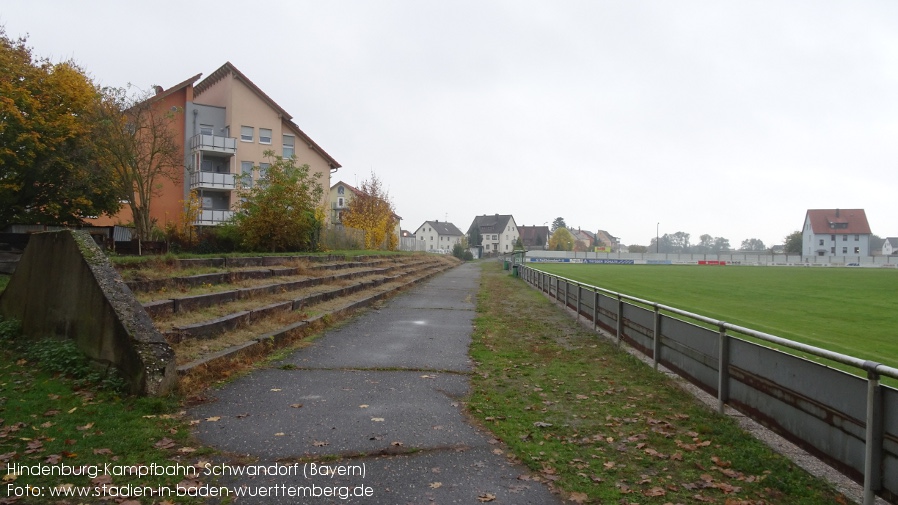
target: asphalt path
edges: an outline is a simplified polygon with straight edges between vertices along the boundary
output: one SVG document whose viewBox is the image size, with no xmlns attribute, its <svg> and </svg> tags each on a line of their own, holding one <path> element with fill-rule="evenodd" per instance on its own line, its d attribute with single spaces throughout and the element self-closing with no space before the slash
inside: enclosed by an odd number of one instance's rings
<svg viewBox="0 0 898 505">
<path fill-rule="evenodd" d="M 247 494 L 232 500 L 236 504 L 465 504 L 469 503 L 538 504 L 561 503 L 543 484 L 526 479 L 527 469 L 508 462 L 503 445 L 467 419 L 462 402 L 468 391 L 472 364 L 468 355 L 481 269 L 469 263 L 451 270 L 327 332 L 309 345 L 269 368 L 255 372 L 210 393 L 211 401 L 191 409 L 190 416 L 200 420 L 195 432 L 200 441 L 232 455 L 231 463 L 213 464 L 201 472 L 221 476 L 201 479 Z"/>
</svg>

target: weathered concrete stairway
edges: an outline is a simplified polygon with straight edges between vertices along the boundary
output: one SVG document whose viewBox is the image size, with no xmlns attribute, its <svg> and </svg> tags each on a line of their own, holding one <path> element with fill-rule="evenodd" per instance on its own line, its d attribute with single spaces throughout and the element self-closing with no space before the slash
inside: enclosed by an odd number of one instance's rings
<svg viewBox="0 0 898 505">
<path fill-rule="evenodd" d="M 210 273 L 127 281 L 128 285 L 137 296 L 160 330 L 175 350 L 179 376 L 216 376 L 237 362 L 243 362 L 300 338 L 350 313 L 394 294 L 400 290 L 459 264 L 454 258 L 432 255 L 359 256 L 348 260 L 343 257 L 278 257 L 191 259 L 178 261 L 177 269 L 200 268 L 216 270 Z"/>
</svg>

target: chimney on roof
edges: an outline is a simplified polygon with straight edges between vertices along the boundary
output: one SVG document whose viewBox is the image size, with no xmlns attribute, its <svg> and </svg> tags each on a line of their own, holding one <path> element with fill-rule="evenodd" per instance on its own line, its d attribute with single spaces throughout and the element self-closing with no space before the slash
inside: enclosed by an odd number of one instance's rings
<svg viewBox="0 0 898 505">
<path fill-rule="evenodd" d="M 840 211 L 837 207 L 835 214 L 835 216 L 837 219 L 840 215 Z"/>
<path fill-rule="evenodd" d="M 154 86 L 155 94 L 157 95 L 162 94 L 164 90 L 161 86 L 157 85 Z"/>
</svg>

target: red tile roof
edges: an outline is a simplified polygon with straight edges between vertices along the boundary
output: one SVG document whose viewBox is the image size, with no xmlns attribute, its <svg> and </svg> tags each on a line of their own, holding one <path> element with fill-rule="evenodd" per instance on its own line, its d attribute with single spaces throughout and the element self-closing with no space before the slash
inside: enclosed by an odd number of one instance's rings
<svg viewBox="0 0 898 505">
<path fill-rule="evenodd" d="M 872 234 L 864 209 L 808 209 L 806 216 L 806 221 L 810 220 L 811 228 L 815 234 Z"/>
</svg>

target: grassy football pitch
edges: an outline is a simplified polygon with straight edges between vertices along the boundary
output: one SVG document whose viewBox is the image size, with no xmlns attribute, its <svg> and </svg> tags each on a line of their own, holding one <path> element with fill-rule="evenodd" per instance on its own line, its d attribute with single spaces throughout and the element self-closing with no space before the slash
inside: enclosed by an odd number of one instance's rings
<svg viewBox="0 0 898 505">
<path fill-rule="evenodd" d="M 544 271 L 610 290 L 637 297 L 796 341 L 898 368 L 898 270 L 857 268 L 748 267 L 732 266 L 545 264 L 528 264 Z"/>
</svg>

